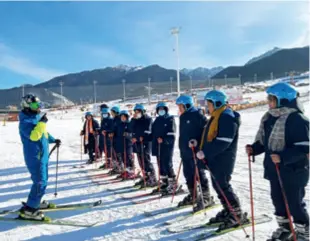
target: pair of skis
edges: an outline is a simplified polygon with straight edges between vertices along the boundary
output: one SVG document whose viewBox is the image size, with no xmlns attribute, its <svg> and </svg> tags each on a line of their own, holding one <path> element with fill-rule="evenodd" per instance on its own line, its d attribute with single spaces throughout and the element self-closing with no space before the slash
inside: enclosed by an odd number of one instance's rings
<svg viewBox="0 0 310 241">
<path fill-rule="evenodd" d="M 241 230 L 244 228 L 253 226 L 252 225 L 252 219 L 253 218 L 249 217 L 249 221 L 241 226 L 238 226 L 220 230 L 217 230 L 219 226 L 222 223 L 214 224 L 210 224 L 186 225 L 181 225 L 174 228 L 169 228 L 168 231 L 172 233 L 177 233 L 196 230 L 202 230 L 202 232 L 198 233 L 199 234 L 195 233 L 193 235 L 185 237 L 179 238 L 176 240 L 183 241 L 190 240 L 194 241 L 205 240 L 221 236 L 235 231 Z M 267 223 L 273 220 L 270 216 L 263 214 L 264 215 L 259 215 L 255 217 L 254 221 L 254 225 L 257 225 Z"/>
<path fill-rule="evenodd" d="M 180 238 L 177 240 L 195 240 L 193 241 L 204 240 L 223 235 L 235 231 L 240 230 L 243 228 L 252 226 L 252 217 L 249 218 L 250 221 L 242 226 L 243 227 L 239 226 L 218 231 L 217 230 L 221 223 L 211 224 L 206 223 L 202 224 L 194 224 L 187 220 L 192 217 L 214 209 L 220 206 L 218 203 L 214 205 L 209 207 L 203 210 L 193 213 L 192 211 L 188 212 L 183 215 L 171 220 L 166 221 L 163 225 L 170 225 L 166 230 L 170 233 L 178 233 L 191 231 L 198 230 L 202 230 L 202 233 L 194 233 L 192 236 L 184 238 Z M 148 212 L 148 211 L 144 212 L 144 216 L 150 217 L 167 213 L 191 207 L 191 204 L 186 206 L 178 207 L 177 206 L 165 208 L 165 209 Z M 258 215 L 254 220 L 255 225 L 266 223 L 272 221 L 272 218 L 269 216 L 264 214 L 262 215 Z"/>
<path fill-rule="evenodd" d="M 75 221 L 69 220 L 55 220 L 48 218 L 43 219 L 45 220 L 34 220 L 24 219 L 17 217 L 7 217 L 3 215 L 14 214 L 16 214 L 20 211 L 16 209 L 14 210 L 4 210 L 0 211 L 0 221 L 17 222 L 22 222 L 36 224 L 41 224 L 58 225 L 67 226 L 80 227 L 84 227 L 86 228 L 91 227 L 97 224 L 97 222 L 93 223 L 83 223 Z M 57 206 L 52 208 L 40 209 L 45 212 L 59 211 L 70 210 L 83 209 L 99 207 L 103 205 L 103 201 L 99 200 L 94 202 L 80 203 L 75 204 L 55 205 Z"/>
</svg>

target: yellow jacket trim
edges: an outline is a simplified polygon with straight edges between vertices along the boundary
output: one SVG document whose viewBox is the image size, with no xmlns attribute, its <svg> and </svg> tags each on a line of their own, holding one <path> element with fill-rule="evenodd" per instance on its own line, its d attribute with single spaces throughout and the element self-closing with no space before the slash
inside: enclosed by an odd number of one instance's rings
<svg viewBox="0 0 310 241">
<path fill-rule="evenodd" d="M 43 134 L 44 134 L 46 138 L 48 138 L 48 134 L 46 128 L 46 123 L 42 122 L 39 122 L 36 126 L 31 132 L 30 139 L 32 141 L 38 141 L 42 138 Z"/>
</svg>

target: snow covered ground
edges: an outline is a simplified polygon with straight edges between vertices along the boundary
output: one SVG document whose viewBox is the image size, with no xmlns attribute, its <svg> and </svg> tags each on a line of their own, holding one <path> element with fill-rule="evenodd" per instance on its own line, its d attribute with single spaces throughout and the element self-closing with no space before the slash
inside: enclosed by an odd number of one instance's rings
<svg viewBox="0 0 310 241">
<path fill-rule="evenodd" d="M 102 207 L 94 209 L 52 212 L 46 214 L 55 219 L 63 219 L 76 220 L 80 222 L 99 222 L 96 226 L 89 228 L 76 228 L 65 226 L 56 226 L 41 224 L 32 225 L 24 223 L 4 222 L 0 221 L 0 241 L 31 240 L 57 241 L 66 240 L 80 241 L 85 240 L 175 240 L 180 237 L 189 237 L 194 231 L 177 234 L 169 234 L 162 223 L 184 213 L 190 209 L 172 212 L 153 217 L 144 217 L 143 212 L 171 206 L 171 199 L 167 198 L 133 206 L 130 201 L 121 199 L 121 194 L 117 194 L 106 189 L 133 185 L 133 182 L 128 182 L 100 185 L 96 182 L 106 182 L 109 178 L 97 179 L 93 176 L 105 171 L 87 171 L 82 168 L 72 168 L 75 164 L 80 164 L 80 138 L 79 133 L 82 126 L 81 116 L 82 112 L 76 109 L 65 114 L 63 118 L 59 118 L 60 113 L 55 112 L 49 114 L 48 130 L 53 136 L 61 139 L 63 143 L 60 152 L 60 164 L 58 181 L 58 197 L 54 198 L 55 178 L 55 154 L 52 155 L 50 162 L 50 173 L 49 184 L 45 198 L 58 204 L 62 204 L 95 201 L 101 198 L 104 203 Z M 0 210 L 18 208 L 21 202 L 26 200 L 31 182 L 23 161 L 22 147 L 18 132 L 18 123 L 7 123 L 7 126 L 0 126 L 0 137 L 1 156 L 0 167 Z M 268 107 L 264 106 L 247 110 L 241 111 L 242 120 L 237 161 L 232 181 L 233 186 L 241 200 L 243 209 L 250 212 L 248 176 L 248 164 L 247 157 L 244 152 L 244 146 L 253 141 L 260 119 Z M 255 205 L 255 214 L 266 213 L 272 215 L 273 209 L 269 194 L 269 186 L 267 181 L 263 179 L 262 155 L 253 163 L 253 178 Z M 256 226 L 256 240 L 265 240 L 276 227 L 275 220 L 271 223 Z M 239 240 L 244 238 L 244 234 L 241 230 L 213 240 Z M 205 221 L 219 210 L 216 209 L 207 213 L 207 217 L 201 215 L 190 220 L 191 223 Z M 176 145 L 174 156 L 174 167 L 176 171 L 180 161 L 179 149 Z M 307 116 L 310 117 L 309 98 L 303 98 Z M 185 195 L 183 195 L 175 198 L 174 206 Z M 172 112 L 177 113 L 176 108 L 172 105 Z M 93 164 L 89 169 L 95 169 L 97 164 Z M 265 98 L 265 94 L 261 94 L 260 98 Z M 309 205 L 308 192 L 306 201 Z M 180 181 L 184 183 L 183 174 Z M 247 228 L 247 232 L 251 232 L 251 228 Z M 157 166 L 154 158 L 153 163 Z"/>
</svg>

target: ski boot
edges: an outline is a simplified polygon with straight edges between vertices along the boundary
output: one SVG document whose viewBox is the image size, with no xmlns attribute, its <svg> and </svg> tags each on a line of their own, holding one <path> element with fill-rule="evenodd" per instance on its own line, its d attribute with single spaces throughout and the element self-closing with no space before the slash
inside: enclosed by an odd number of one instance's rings
<svg viewBox="0 0 310 241">
<path fill-rule="evenodd" d="M 103 165 L 102 163 L 101 167 L 100 165 L 98 169 L 103 169 L 101 170 L 106 169 L 107 166 L 105 162 Z"/>
<path fill-rule="evenodd" d="M 200 195 L 198 195 L 196 204 L 193 209 L 194 214 L 195 213 L 200 211 L 206 208 L 213 206 L 215 204 L 213 196 L 210 196 L 209 188 L 202 188 L 202 198 L 200 193 Z"/>
<path fill-rule="evenodd" d="M 166 188 L 161 190 L 162 196 L 171 195 L 176 194 L 174 195 L 185 193 L 184 189 L 182 189 L 182 185 L 178 185 L 176 179 L 174 178 L 168 178 L 168 184 Z"/>
<path fill-rule="evenodd" d="M 21 208 L 19 212 L 19 216 L 18 218 L 27 220 L 42 221 L 47 221 L 50 219 L 47 217 L 45 217 L 44 213 L 38 209 L 36 209 L 26 206 L 25 206 Z"/>
<path fill-rule="evenodd" d="M 143 182 L 141 186 L 141 189 L 147 187 L 156 187 L 158 184 L 154 173 L 148 173 L 146 177 L 146 181 L 145 183 Z"/>
<path fill-rule="evenodd" d="M 229 213 L 226 217 L 226 218 L 221 219 L 223 220 L 221 224 L 219 226 L 217 232 L 221 231 L 226 229 L 235 228 L 241 225 L 247 224 L 250 222 L 247 216 L 247 213 L 243 213 L 240 207 L 238 205 L 237 207 L 233 207 L 233 209 L 234 213 L 230 212 Z M 224 212 L 223 214 L 225 214 Z"/>
<path fill-rule="evenodd" d="M 139 181 L 134 184 L 134 187 L 138 187 L 144 185 L 144 180 L 142 177 Z"/>
<path fill-rule="evenodd" d="M 297 240 L 298 241 L 309 241 L 309 226 L 308 226 L 305 224 L 299 224 L 295 223 L 295 232 Z M 287 241 L 294 241 L 294 237 L 292 233 L 288 238 Z"/>
<path fill-rule="evenodd" d="M 157 194 L 161 192 L 162 193 L 164 189 L 166 189 L 168 185 L 168 177 L 166 176 L 161 176 L 161 179 L 160 188 L 158 187 L 154 189 L 153 190 L 151 194 Z"/>
<path fill-rule="evenodd" d="M 54 209 L 56 208 L 56 204 L 49 202 L 45 200 L 44 201 L 40 203 L 40 205 L 39 209 Z M 22 210 L 23 207 L 28 207 L 27 206 L 26 202 L 22 202 L 22 203 L 23 206 L 20 210 Z"/>
<path fill-rule="evenodd" d="M 221 223 L 224 223 L 228 216 L 229 216 L 230 212 L 228 207 L 226 206 L 224 206 L 223 210 L 222 210 L 215 215 L 217 216 L 210 218 L 210 219 L 208 223 L 210 225 Z"/>
<path fill-rule="evenodd" d="M 189 192 L 190 193 L 186 196 L 185 196 L 183 200 L 178 203 L 178 207 L 188 206 L 193 204 L 193 188 L 188 188 Z"/>
<path fill-rule="evenodd" d="M 94 163 L 94 159 L 90 159 L 85 163 L 88 165 L 93 164 Z"/>
<path fill-rule="evenodd" d="M 278 223 L 279 227 L 276 231 L 273 232 L 271 238 L 266 241 L 287 241 L 291 234 L 289 223 L 289 219 L 285 217 L 280 216 L 276 216 L 276 219 Z"/>
<path fill-rule="evenodd" d="M 137 174 L 136 176 L 134 172 L 132 169 L 128 168 L 126 168 L 126 169 L 122 174 L 123 181 L 124 180 L 133 180 L 137 178 Z"/>
</svg>

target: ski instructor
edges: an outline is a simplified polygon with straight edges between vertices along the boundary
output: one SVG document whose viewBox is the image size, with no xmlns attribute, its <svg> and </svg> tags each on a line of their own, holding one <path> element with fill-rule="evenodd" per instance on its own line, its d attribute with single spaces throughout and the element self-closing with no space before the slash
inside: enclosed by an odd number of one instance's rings
<svg viewBox="0 0 310 241">
<path fill-rule="evenodd" d="M 31 189 L 28 199 L 24 206 L 20 209 L 19 218 L 34 220 L 45 220 L 44 214 L 40 211 L 41 205 L 41 200 L 45 192 L 47 186 L 48 174 L 49 144 L 50 143 L 56 143 L 58 148 L 62 142 L 58 139 L 54 139 L 46 130 L 46 124 L 48 120 L 45 113 L 41 112 L 41 108 L 42 104 L 37 96 L 29 94 L 22 98 L 21 107 L 22 109 L 19 115 L 19 131 L 22 143 L 25 162 L 28 169 L 31 175 L 31 179 L 33 183 Z M 45 205 L 49 205 L 48 203 L 44 203 Z"/>
</svg>

